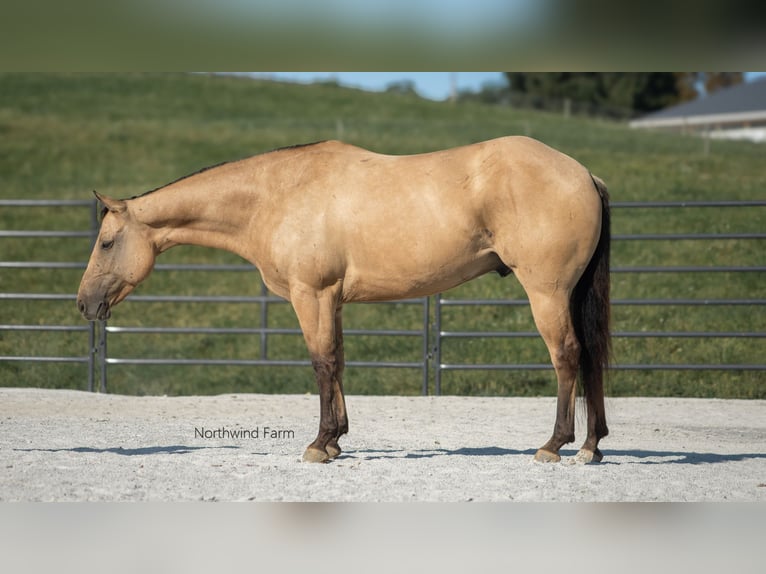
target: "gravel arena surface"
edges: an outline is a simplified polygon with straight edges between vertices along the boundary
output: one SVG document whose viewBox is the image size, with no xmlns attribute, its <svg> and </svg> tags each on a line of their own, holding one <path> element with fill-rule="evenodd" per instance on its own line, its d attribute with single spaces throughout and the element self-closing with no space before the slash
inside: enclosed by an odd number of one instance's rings
<svg viewBox="0 0 766 574">
<path fill-rule="evenodd" d="M 317 433 L 319 404 L 317 395 L 232 395 L 181 397 L 136 397 L 63 390 L 0 388 L 0 450 L 3 468 L 0 474 L 0 501 L 242 501 L 766 501 L 766 401 L 653 398 L 612 398 L 607 400 L 610 435 L 601 441 L 604 462 L 585 465 L 571 463 L 584 435 L 583 416 L 578 416 L 578 442 L 563 447 L 561 464 L 534 463 L 534 450 L 549 438 L 555 414 L 555 398 L 393 397 L 347 396 L 351 430 L 341 442 L 344 453 L 329 464 L 302 463 L 301 454 Z"/>
</svg>

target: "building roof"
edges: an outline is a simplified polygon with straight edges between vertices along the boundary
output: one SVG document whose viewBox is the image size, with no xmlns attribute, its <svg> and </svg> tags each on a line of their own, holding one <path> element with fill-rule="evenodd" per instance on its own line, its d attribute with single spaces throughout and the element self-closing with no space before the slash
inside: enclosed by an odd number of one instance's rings
<svg viewBox="0 0 766 574">
<path fill-rule="evenodd" d="M 630 127 L 669 127 L 734 123 L 762 122 L 766 120 L 766 77 L 751 82 L 739 84 L 729 88 L 722 89 L 702 98 L 660 110 L 630 122 Z"/>
</svg>

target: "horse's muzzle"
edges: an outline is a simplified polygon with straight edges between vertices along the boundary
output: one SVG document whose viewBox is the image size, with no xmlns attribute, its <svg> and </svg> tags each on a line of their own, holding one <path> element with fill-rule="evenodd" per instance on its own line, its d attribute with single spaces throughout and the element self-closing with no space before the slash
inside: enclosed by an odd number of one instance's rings
<svg viewBox="0 0 766 574">
<path fill-rule="evenodd" d="M 108 319 L 111 315 L 111 309 L 109 303 L 104 300 L 88 303 L 83 298 L 78 298 L 77 303 L 79 311 L 85 319 L 91 321 Z"/>
</svg>

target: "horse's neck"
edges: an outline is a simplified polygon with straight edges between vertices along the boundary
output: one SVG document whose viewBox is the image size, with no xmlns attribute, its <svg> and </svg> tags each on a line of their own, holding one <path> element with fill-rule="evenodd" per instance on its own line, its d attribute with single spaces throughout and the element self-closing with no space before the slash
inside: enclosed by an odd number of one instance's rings
<svg viewBox="0 0 766 574">
<path fill-rule="evenodd" d="M 137 219 L 152 228 L 157 249 L 162 252 L 174 246 L 187 244 L 224 249 L 237 253 L 242 242 L 242 237 L 246 233 L 253 207 L 254 198 L 249 198 L 234 190 L 236 186 L 230 187 L 219 181 L 214 188 L 198 182 L 189 181 L 183 185 L 176 184 L 133 200 L 132 211 Z"/>
</svg>

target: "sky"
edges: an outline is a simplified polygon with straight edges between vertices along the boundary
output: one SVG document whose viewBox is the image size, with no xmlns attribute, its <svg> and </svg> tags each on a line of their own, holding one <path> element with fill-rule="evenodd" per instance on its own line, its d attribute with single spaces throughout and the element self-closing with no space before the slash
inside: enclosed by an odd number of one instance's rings
<svg viewBox="0 0 766 574">
<path fill-rule="evenodd" d="M 359 88 L 372 91 L 383 91 L 390 83 L 405 80 L 410 80 L 414 82 L 416 90 L 420 96 L 435 100 L 444 100 L 449 97 L 453 77 L 456 84 L 457 90 L 468 89 L 478 92 L 486 82 L 503 82 L 502 72 L 268 72 L 259 76 L 285 81 L 312 82 L 318 80 L 334 79 L 344 86 Z"/>
<path fill-rule="evenodd" d="M 391 83 L 403 80 L 410 80 L 414 83 L 417 93 L 422 97 L 434 100 L 445 100 L 450 96 L 451 84 L 454 79 L 458 91 L 465 89 L 473 91 L 479 91 L 485 83 L 504 83 L 503 73 L 499 72 L 270 72 L 255 75 L 283 81 L 293 81 L 309 83 L 318 80 L 335 80 L 341 85 L 373 91 L 383 91 Z M 745 72 L 748 81 L 765 76 L 766 72 Z"/>
</svg>

